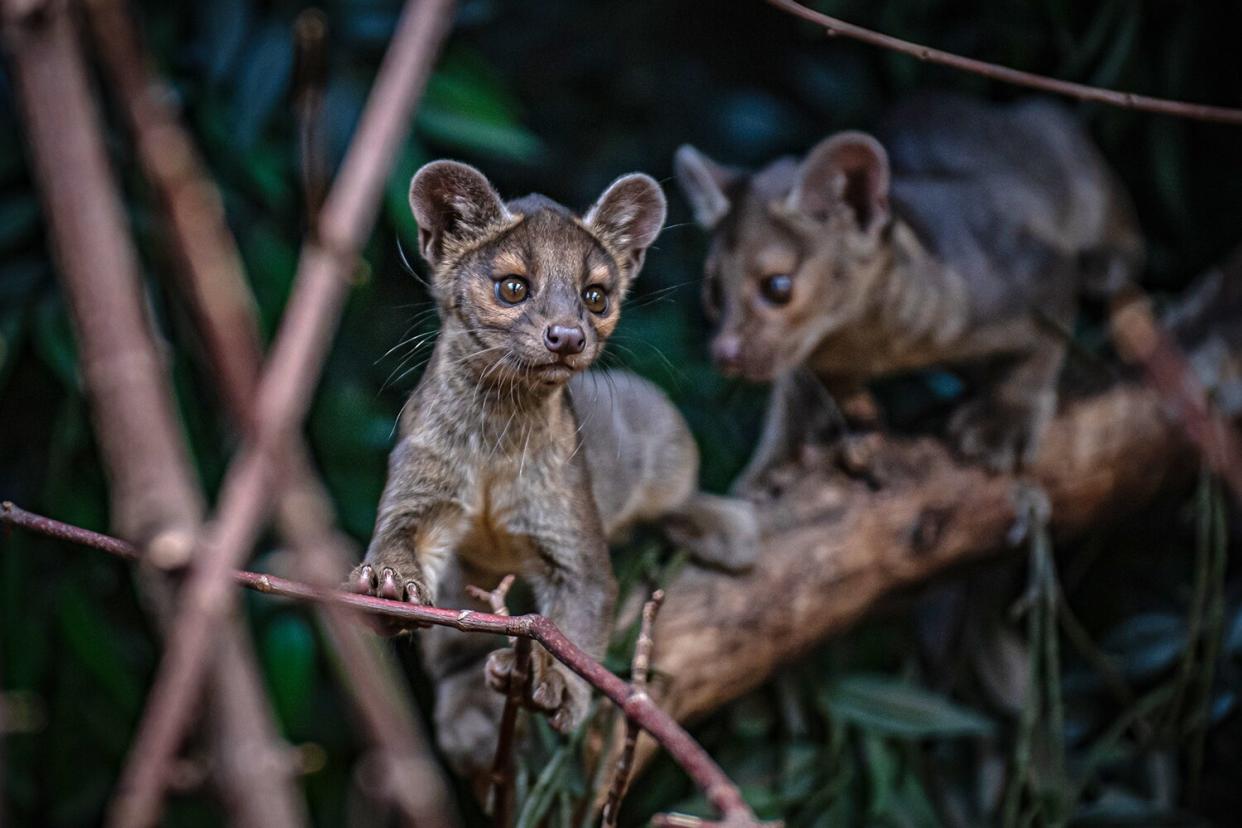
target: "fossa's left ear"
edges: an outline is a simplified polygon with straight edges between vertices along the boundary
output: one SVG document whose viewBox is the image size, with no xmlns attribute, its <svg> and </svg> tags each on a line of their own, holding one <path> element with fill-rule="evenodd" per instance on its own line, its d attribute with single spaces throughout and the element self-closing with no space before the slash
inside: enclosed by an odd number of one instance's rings
<svg viewBox="0 0 1242 828">
<path fill-rule="evenodd" d="M 660 186 L 649 175 L 633 173 L 619 178 L 610 185 L 586 214 L 583 221 L 627 267 L 627 278 L 633 278 L 641 267 L 646 251 L 658 236 L 666 217 L 666 200 Z"/>
</svg>

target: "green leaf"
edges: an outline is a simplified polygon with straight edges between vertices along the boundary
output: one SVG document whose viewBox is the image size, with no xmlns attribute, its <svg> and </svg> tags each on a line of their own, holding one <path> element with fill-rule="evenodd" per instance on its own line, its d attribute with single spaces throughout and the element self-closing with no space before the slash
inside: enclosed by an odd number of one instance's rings
<svg viewBox="0 0 1242 828">
<path fill-rule="evenodd" d="M 1122 669 L 1127 678 L 1142 680 L 1158 674 L 1172 666 L 1184 650 L 1186 643 L 1185 619 L 1172 613 L 1148 612 L 1132 616 L 1109 632 L 1101 642 L 1102 649 L 1109 653 L 1119 656 Z"/>
<path fill-rule="evenodd" d="M 303 731 L 309 728 L 312 696 L 307 690 L 316 686 L 316 644 L 314 634 L 304 618 L 291 614 L 278 617 L 269 624 L 263 636 L 263 659 L 274 702 L 281 719 L 293 731 Z"/>
<path fill-rule="evenodd" d="M 74 659 L 91 675 L 127 716 L 137 715 L 142 697 L 142 687 L 134 675 L 133 666 L 125 655 L 120 643 L 111 631 L 112 627 L 77 585 L 66 583 L 61 586 L 57 602 L 57 614 L 60 630 Z"/>
<path fill-rule="evenodd" d="M 938 737 L 987 736 L 993 732 L 993 723 L 980 714 L 955 704 L 940 696 L 890 677 L 870 674 L 858 674 L 834 681 L 823 690 L 822 699 L 833 716 L 869 732 L 905 738 L 918 739 Z"/>
</svg>

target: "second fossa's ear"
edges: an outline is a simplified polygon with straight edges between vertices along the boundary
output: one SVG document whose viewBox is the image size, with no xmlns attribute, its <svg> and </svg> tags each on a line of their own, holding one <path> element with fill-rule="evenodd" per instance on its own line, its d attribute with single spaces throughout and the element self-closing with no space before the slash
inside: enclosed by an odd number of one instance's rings
<svg viewBox="0 0 1242 828">
<path fill-rule="evenodd" d="M 683 194 L 691 206 L 696 222 L 707 231 L 713 229 L 729 211 L 731 204 L 724 191 L 738 176 L 738 172 L 718 164 L 689 144 L 679 147 L 674 158 L 674 176 Z"/>
<path fill-rule="evenodd" d="M 481 236 L 491 227 L 509 219 L 510 215 L 502 200 L 483 174 L 473 167 L 459 162 L 443 160 L 428 163 L 416 173 L 411 182 L 409 195 L 410 205 L 419 228 L 421 254 L 433 267 L 439 264 L 455 245 L 463 245 Z"/>
<path fill-rule="evenodd" d="M 663 226 L 666 214 L 666 200 L 660 187 L 651 177 L 640 173 L 632 173 L 619 178 L 611 184 L 584 216 L 583 221 L 622 261 L 631 279 L 641 267 L 646 251 L 655 240 Z"/>
<path fill-rule="evenodd" d="M 812 149 L 800 166 L 794 186 L 788 198 L 787 206 L 817 220 L 823 220 L 839 205 L 844 204 L 852 211 L 858 228 L 868 234 L 886 222 L 889 215 L 890 168 L 886 151 L 876 139 L 866 133 L 850 131 L 830 136 Z"/>
</svg>

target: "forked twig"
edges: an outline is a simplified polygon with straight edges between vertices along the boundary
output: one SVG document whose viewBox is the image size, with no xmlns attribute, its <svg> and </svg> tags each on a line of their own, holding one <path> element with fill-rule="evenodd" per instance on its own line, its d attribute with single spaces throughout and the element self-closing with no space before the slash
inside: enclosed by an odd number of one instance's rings
<svg viewBox="0 0 1242 828">
<path fill-rule="evenodd" d="M 655 618 L 666 596 L 663 590 L 657 589 L 643 607 L 639 633 L 632 662 L 631 681 L 636 693 L 646 694 L 651 655 L 654 645 L 652 630 Z M 617 824 L 621 802 L 627 790 L 632 770 L 635 750 L 640 730 L 631 719 L 627 724 L 624 746 L 617 761 L 613 783 L 603 811 L 603 825 L 611 827 Z"/>
<path fill-rule="evenodd" d="M 164 769 L 183 738 L 213 645 L 215 625 L 227 615 L 234 599 L 228 586 L 231 573 L 247 556 L 272 506 L 290 436 L 296 433 L 305 414 L 345 298 L 349 272 L 374 223 L 382 189 L 398 147 L 408 131 L 416 101 L 421 94 L 451 16 L 452 0 L 424 0 L 407 3 L 350 147 L 321 212 L 317 233 L 304 249 L 289 304 L 256 391 L 249 439 L 231 464 L 223 482 L 216 516 L 197 540 L 194 564 L 182 589 L 179 610 L 109 814 L 108 825 L 143 828 L 156 822 L 164 795 Z"/>
<path fill-rule="evenodd" d="M 190 308 L 217 388 L 239 433 L 247 433 L 262 357 L 257 307 L 245 277 L 240 251 L 225 219 L 222 198 L 178 113 L 170 88 L 152 69 L 153 62 L 122 0 L 88 0 L 86 8 L 103 70 L 110 81 L 110 90 L 126 116 L 142 170 L 158 197 L 177 257 L 180 290 Z M 319 614 L 327 643 L 336 656 L 344 686 L 367 734 L 383 755 L 378 768 L 405 768 L 403 784 L 371 786 L 387 793 L 406 819 L 449 823 L 449 795 L 417 721 L 410 713 L 409 700 L 373 640 L 366 636 L 340 608 L 322 607 Z M 295 550 L 301 576 L 320 585 L 335 584 L 353 556 L 336 531 L 333 506 L 300 439 L 291 439 L 287 448 L 276 525 L 282 541 Z M 300 71 L 306 91 L 297 97 L 304 122 L 314 122 L 310 98 L 320 93 L 325 73 L 322 12 L 308 10 L 296 22 Z M 322 162 L 314 169 L 320 192 L 327 186 Z M 317 214 L 319 202 L 307 205 L 312 215 Z"/>
</svg>

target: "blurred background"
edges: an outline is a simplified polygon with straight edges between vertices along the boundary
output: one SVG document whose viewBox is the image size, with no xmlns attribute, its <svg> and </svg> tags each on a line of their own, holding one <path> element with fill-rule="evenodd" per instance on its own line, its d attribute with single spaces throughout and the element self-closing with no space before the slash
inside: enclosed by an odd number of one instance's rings
<svg viewBox="0 0 1242 828">
<path fill-rule="evenodd" d="M 982 591 L 1018 597 L 1028 581 L 1024 561 L 973 567 L 905 596 L 693 730 L 761 813 L 799 825 L 976 825 L 996 822 L 1004 763 L 1032 743 L 1015 682 L 1033 647 L 1060 646 L 1068 771 L 1040 775 L 1039 788 L 1079 824 L 1237 825 L 1242 761 L 1242 583 L 1227 559 L 1223 497 L 1208 480 L 1079 543 L 1056 547 L 1063 612 L 1038 642 L 1000 606 L 969 600 Z M 697 281 L 706 242 L 671 183 L 671 154 L 687 141 L 727 164 L 752 165 L 806 148 L 833 129 L 865 127 L 903 92 L 938 86 L 1008 101 L 1015 90 L 823 35 L 760 2 L 465 0 L 395 171 L 308 424 L 309 440 L 349 533 L 361 544 L 369 537 L 396 415 L 431 349 L 398 344 L 435 326 L 426 294 L 402 260 L 421 270 L 405 188 L 418 165 L 445 155 L 477 164 L 508 197 L 536 190 L 580 210 L 620 173 L 642 169 L 669 185 L 670 221 L 644 269 L 607 359 L 659 382 L 687 415 L 703 447 L 705 485 L 722 491 L 752 447 L 766 390 L 721 380 L 707 363 Z M 0 679 L 5 705 L 3 816 L 16 826 L 97 824 L 139 715 L 159 650 L 125 564 L 99 553 L 13 533 L 0 554 Z M 217 0 L 200 4 L 137 3 L 148 41 L 220 186 L 270 336 L 287 297 L 305 225 L 293 108 L 293 21 L 307 3 Z M 1085 83 L 1227 106 L 1242 105 L 1237 43 L 1242 7 L 1229 1 L 835 0 L 816 7 L 862 25 L 967 55 Z M 57 289 L 8 78 L 0 71 L 0 497 L 71 523 L 107 530 L 106 497 L 64 304 Z M 1130 189 L 1150 245 L 1146 286 L 1158 295 L 1172 294 L 1242 241 L 1242 141 L 1238 129 L 1071 103 Z M 319 826 L 346 824 L 355 814 L 351 767 L 362 749 L 306 608 L 247 594 L 246 605 L 284 735 L 303 750 L 305 788 Z M 233 446 L 185 309 L 168 295 L 172 264 L 127 135 L 110 109 L 113 159 L 122 176 L 201 480 L 214 492 Z M 391 0 L 319 3 L 328 23 L 329 82 L 322 115 L 327 152 L 335 165 L 350 137 L 399 9 Z M 526 824 L 570 825 L 588 783 L 573 761 L 531 763 L 525 774 Z M 679 769 L 659 761 L 628 798 L 624 821 L 637 825 L 657 810 L 704 808 Z M 206 792 L 190 788 L 171 799 L 167 825 L 213 825 L 221 815 Z M 617 554 L 622 575 L 660 570 L 669 553 L 650 537 Z M 411 645 L 396 652 L 425 711 L 431 698 Z M 1084 348 L 1109 356 L 1090 314 L 1078 332 Z M 462 788 L 462 813 L 481 819 Z"/>
</svg>

